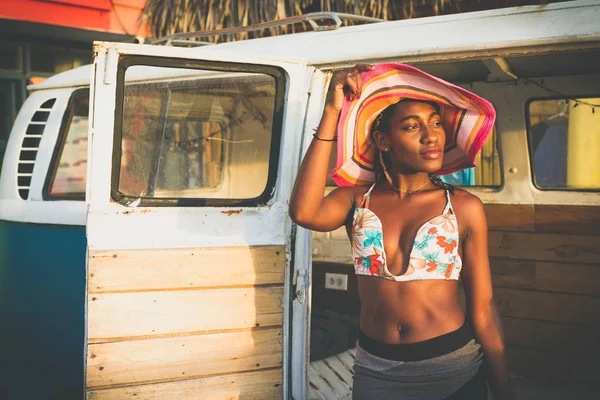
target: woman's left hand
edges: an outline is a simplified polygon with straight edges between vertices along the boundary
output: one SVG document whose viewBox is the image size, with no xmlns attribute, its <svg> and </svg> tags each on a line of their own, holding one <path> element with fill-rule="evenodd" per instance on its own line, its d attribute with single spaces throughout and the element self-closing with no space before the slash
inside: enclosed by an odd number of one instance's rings
<svg viewBox="0 0 600 400">
<path fill-rule="evenodd" d="M 367 64 L 357 64 L 354 68 L 342 70 L 335 72 L 331 80 L 327 94 L 326 107 L 338 111 L 340 111 L 343 105 L 345 97 L 348 95 L 351 101 L 359 97 L 362 91 L 362 82 L 361 73 L 372 69 L 373 67 Z"/>
</svg>

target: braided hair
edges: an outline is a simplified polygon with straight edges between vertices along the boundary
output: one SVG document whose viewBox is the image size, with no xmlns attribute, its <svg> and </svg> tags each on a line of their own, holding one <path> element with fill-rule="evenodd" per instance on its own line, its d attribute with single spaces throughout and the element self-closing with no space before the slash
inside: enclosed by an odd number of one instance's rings
<svg viewBox="0 0 600 400">
<path fill-rule="evenodd" d="M 431 101 L 412 99 L 403 99 L 389 106 L 380 113 L 375 119 L 371 127 L 371 136 L 378 130 L 385 133 L 389 132 L 389 123 L 393 113 L 393 106 L 394 106 L 404 101 L 415 101 L 429 104 L 436 109 L 437 112 L 440 113 L 440 105 Z M 384 168 L 389 170 L 391 167 L 391 162 L 389 154 L 376 148 L 375 160 L 380 159 L 379 163 L 375 162 L 375 166 L 376 181 L 379 182 L 384 175 Z M 434 173 L 429 173 L 429 178 L 434 186 L 449 191 L 453 196 L 455 188 L 454 186 L 443 181 L 439 176 Z"/>
</svg>

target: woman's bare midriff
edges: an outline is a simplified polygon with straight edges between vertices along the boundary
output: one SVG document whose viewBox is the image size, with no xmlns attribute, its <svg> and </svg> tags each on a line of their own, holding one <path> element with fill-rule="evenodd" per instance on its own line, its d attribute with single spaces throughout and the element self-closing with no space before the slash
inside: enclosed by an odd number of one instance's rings
<svg viewBox="0 0 600 400">
<path fill-rule="evenodd" d="M 459 288 L 458 281 L 442 280 L 425 280 L 400 282 L 384 279 L 379 277 L 359 276 L 358 281 L 359 294 L 361 303 L 360 328 L 368 336 L 380 342 L 389 344 L 414 343 L 440 336 L 460 328 L 464 322 L 464 313 L 459 303 Z"/>
</svg>

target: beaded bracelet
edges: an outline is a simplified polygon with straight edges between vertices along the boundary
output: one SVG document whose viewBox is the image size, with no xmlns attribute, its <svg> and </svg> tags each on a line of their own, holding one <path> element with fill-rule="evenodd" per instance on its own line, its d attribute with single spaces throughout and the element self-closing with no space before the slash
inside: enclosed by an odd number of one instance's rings
<svg viewBox="0 0 600 400">
<path fill-rule="evenodd" d="M 332 139 L 323 139 L 317 136 L 316 132 L 313 136 L 314 138 L 320 141 L 329 142 L 337 142 L 337 136 L 333 136 L 335 137 Z"/>
</svg>

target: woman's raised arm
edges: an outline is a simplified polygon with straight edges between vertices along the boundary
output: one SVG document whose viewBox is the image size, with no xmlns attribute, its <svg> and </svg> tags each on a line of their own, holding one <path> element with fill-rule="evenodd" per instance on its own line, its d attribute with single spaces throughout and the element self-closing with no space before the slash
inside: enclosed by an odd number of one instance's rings
<svg viewBox="0 0 600 400">
<path fill-rule="evenodd" d="M 299 169 L 290 200 L 289 212 L 293 221 L 306 228 L 319 231 L 328 231 L 336 229 L 343 225 L 352 206 L 354 193 L 353 188 L 347 187 L 337 188 L 324 198 L 328 164 L 334 142 L 337 124 L 343 104 L 346 93 L 352 98 L 360 96 L 362 85 L 360 72 L 371 69 L 370 65 L 357 65 L 351 70 L 338 71 L 333 75 L 329 88 L 323 114 L 318 128 Z"/>
</svg>

